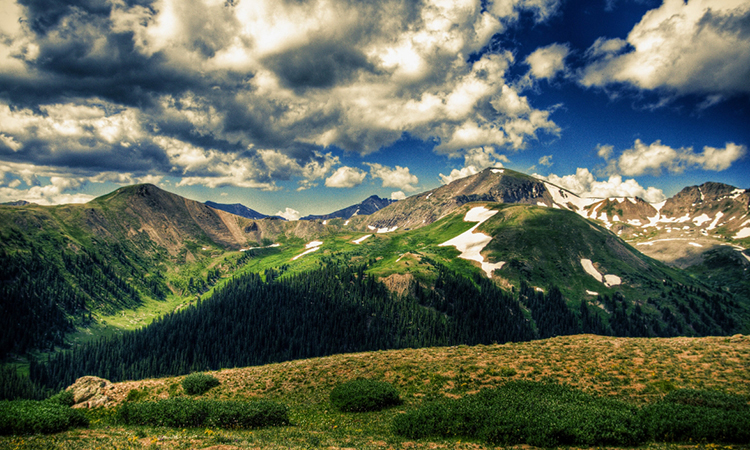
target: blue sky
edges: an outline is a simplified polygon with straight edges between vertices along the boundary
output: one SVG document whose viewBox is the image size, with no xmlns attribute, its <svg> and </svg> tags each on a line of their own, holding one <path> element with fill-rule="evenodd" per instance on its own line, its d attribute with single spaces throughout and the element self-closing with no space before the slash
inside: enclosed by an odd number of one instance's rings
<svg viewBox="0 0 750 450">
<path fill-rule="evenodd" d="M 331 212 L 373 195 L 400 199 L 496 165 L 544 177 L 583 196 L 639 196 L 655 203 L 687 186 L 714 180 L 750 189 L 750 3 L 746 0 L 618 0 L 596 1 L 524 0 L 492 1 L 470 0 L 379 1 L 333 0 L 107 0 L 0 0 L 0 189 L 0 202 L 22 199 L 43 204 L 83 202 L 123 185 L 150 182 L 191 199 L 243 204 L 266 214 L 282 213 L 288 217 Z"/>
</svg>

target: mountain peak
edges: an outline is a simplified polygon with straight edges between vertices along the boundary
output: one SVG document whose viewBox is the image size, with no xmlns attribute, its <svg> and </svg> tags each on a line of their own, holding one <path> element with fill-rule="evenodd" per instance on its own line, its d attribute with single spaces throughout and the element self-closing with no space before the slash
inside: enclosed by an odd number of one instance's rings
<svg viewBox="0 0 750 450">
<path fill-rule="evenodd" d="M 364 200 L 360 203 L 323 215 L 309 215 L 301 218 L 300 220 L 328 220 L 338 218 L 347 219 L 357 215 L 361 216 L 366 215 L 370 215 L 395 202 L 395 200 L 391 200 L 380 197 L 376 195 L 372 195 Z"/>
</svg>

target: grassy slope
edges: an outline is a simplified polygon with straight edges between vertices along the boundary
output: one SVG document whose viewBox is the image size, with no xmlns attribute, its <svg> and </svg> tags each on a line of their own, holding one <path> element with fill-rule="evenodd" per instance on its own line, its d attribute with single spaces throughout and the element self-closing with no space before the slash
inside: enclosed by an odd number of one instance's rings
<svg viewBox="0 0 750 450">
<path fill-rule="evenodd" d="M 81 342 L 145 326 L 158 316 L 184 307 L 196 301 L 198 295 L 186 292 L 184 288 L 189 278 L 205 278 L 208 269 L 219 268 L 223 279 L 218 280 L 217 287 L 234 275 L 248 271 L 259 272 L 269 268 L 286 266 L 289 272 L 305 271 L 318 264 L 321 259 L 336 258 L 347 261 L 373 260 L 370 272 L 383 278 L 395 273 L 408 273 L 428 284 L 434 277 L 433 268 L 421 260 L 426 256 L 464 274 L 479 270 L 475 264 L 459 258 L 457 249 L 438 246 L 475 225 L 462 220 L 466 212 L 479 203 L 464 205 L 439 221 L 418 229 L 373 235 L 358 245 L 351 241 L 373 232 L 342 232 L 341 220 L 333 221 L 315 238 L 324 242 L 319 250 L 295 260 L 312 238 L 304 239 L 295 235 L 290 226 L 274 240 L 282 246 L 257 251 L 240 266 L 236 263 L 245 253 L 224 250 L 198 234 L 195 241 L 188 242 L 178 255 L 171 256 L 142 237 L 124 241 L 126 250 L 142 259 L 136 262 L 143 272 L 159 269 L 166 277 L 173 290 L 163 302 L 144 294 L 142 306 L 110 312 L 94 309 L 94 316 L 97 320 L 69 337 L 74 342 Z M 647 296 L 658 297 L 662 288 L 658 280 L 671 278 L 681 283 L 696 283 L 685 275 L 648 258 L 636 257 L 633 249 L 604 229 L 570 212 L 525 205 L 485 204 L 500 211 L 477 230 L 495 236 L 483 253 L 491 261 L 506 261 L 506 266 L 495 274 L 505 287 L 518 286 L 523 276 L 530 284 L 545 288 L 556 283 L 569 301 L 576 303 L 585 297 L 586 290 L 609 294 L 619 289 L 630 299 L 645 300 Z M 127 197 L 117 190 L 84 206 L 32 207 L 22 216 L 30 237 L 38 240 L 62 239 L 71 247 L 96 248 L 105 252 L 106 247 L 95 243 L 99 239 L 91 230 L 91 217 L 103 217 L 108 222 L 117 222 L 116 213 L 127 208 Z M 609 289 L 585 273 L 580 263 L 581 258 L 593 259 L 603 273 L 612 273 L 622 277 L 625 285 Z M 125 239 L 126 230 L 120 225 L 106 228 L 112 239 Z M 120 214 L 121 220 L 135 220 L 132 216 Z M 200 296 L 208 299 L 213 288 Z M 14 214 L 21 216 L 20 208 Z"/>
<path fill-rule="evenodd" d="M 243 400 L 264 398 L 279 401 L 289 406 L 292 426 L 246 431 L 199 429 L 178 430 L 165 428 L 117 426 L 108 421 L 113 406 L 122 401 L 132 389 L 142 390 L 152 399 L 184 395 L 178 377 L 116 383 L 109 407 L 92 413 L 92 427 L 87 430 L 76 430 L 50 436 L 21 437 L 0 437 L 0 448 L 142 448 L 149 445 L 164 449 L 201 448 L 225 444 L 214 449 L 251 448 L 347 448 L 370 449 L 397 448 L 446 448 L 479 449 L 483 445 L 449 440 L 408 442 L 390 433 L 390 422 L 395 415 L 418 406 L 427 400 L 444 396 L 457 397 L 517 379 L 566 383 L 594 394 L 610 396 L 638 403 L 651 402 L 673 388 L 713 389 L 750 396 L 750 338 L 742 336 L 698 338 L 632 339 L 582 335 L 503 345 L 417 349 L 342 355 L 255 367 L 227 369 L 211 373 L 223 383 L 205 394 L 204 398 Z M 402 406 L 381 412 L 346 414 L 332 410 L 327 397 L 336 384 L 360 377 L 387 381 L 397 387 L 404 402 Z"/>
</svg>

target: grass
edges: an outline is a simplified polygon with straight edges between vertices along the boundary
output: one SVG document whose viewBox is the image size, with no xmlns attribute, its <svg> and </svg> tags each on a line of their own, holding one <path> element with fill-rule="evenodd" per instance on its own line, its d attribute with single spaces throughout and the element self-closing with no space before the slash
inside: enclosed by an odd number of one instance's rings
<svg viewBox="0 0 750 450">
<path fill-rule="evenodd" d="M 188 449 L 225 445 L 222 449 L 245 448 L 271 449 L 338 448 L 377 449 L 397 448 L 430 449 L 434 448 L 467 449 L 495 448 L 477 441 L 440 437 L 417 440 L 395 435 L 390 428 L 394 418 L 434 400 L 462 398 L 485 389 L 495 389 L 510 382 L 527 381 L 564 383 L 587 394 L 628 402 L 640 406 L 656 403 L 676 388 L 709 390 L 750 396 L 750 338 L 742 336 L 727 337 L 653 339 L 630 339 L 580 335 L 522 343 L 472 347 L 464 346 L 351 354 L 210 372 L 222 383 L 198 398 L 237 401 L 268 400 L 287 405 L 290 426 L 242 430 L 221 430 L 214 427 L 180 428 L 117 425 L 113 420 L 114 406 L 125 401 L 130 390 L 139 389 L 149 399 L 187 397 L 180 384 L 184 376 L 117 383 L 111 394 L 111 407 L 89 412 L 90 427 L 46 436 L 0 437 L 0 448 L 122 448 Z M 339 384 L 365 377 L 389 383 L 398 390 L 403 404 L 377 412 L 341 413 L 329 403 L 330 392 Z M 718 448 L 710 442 L 675 444 L 649 444 L 649 448 Z M 713 402 L 726 401 L 719 395 Z M 733 449 L 750 448 L 734 444 Z"/>
</svg>

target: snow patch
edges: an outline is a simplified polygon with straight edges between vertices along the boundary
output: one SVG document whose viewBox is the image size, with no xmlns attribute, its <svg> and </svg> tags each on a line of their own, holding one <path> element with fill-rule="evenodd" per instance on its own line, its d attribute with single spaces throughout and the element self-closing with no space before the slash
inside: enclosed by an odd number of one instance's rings
<svg viewBox="0 0 750 450">
<path fill-rule="evenodd" d="M 433 193 L 434 192 L 430 192 L 426 197 L 425 199 L 429 199 Z"/>
<path fill-rule="evenodd" d="M 323 243 L 322 241 L 312 241 L 305 245 L 307 249 L 306 251 L 292 258 L 292 261 L 296 260 L 301 257 L 305 255 L 313 252 L 318 250 Z"/>
<path fill-rule="evenodd" d="M 349 220 L 346 220 L 344 224 L 344 226 L 348 225 L 349 224 Z"/>
<path fill-rule="evenodd" d="M 537 206 L 547 207 L 547 204 L 542 202 L 537 202 Z"/>
<path fill-rule="evenodd" d="M 591 260 L 587 259 L 581 259 L 581 263 L 585 271 L 596 280 L 605 284 L 605 286 L 609 287 L 621 284 L 621 279 L 618 275 L 608 274 L 603 276 L 594 266 Z"/>
<path fill-rule="evenodd" d="M 584 269 L 587 273 L 598 281 L 602 283 L 602 276 L 600 272 L 594 267 L 592 261 L 588 259 L 581 259 L 581 263 Z"/>
<path fill-rule="evenodd" d="M 714 220 L 707 228 L 707 230 L 712 230 L 716 228 L 717 224 L 721 217 L 723 217 L 724 214 L 721 212 L 717 212 L 716 216 Z"/>
<path fill-rule="evenodd" d="M 479 222 L 465 232 L 439 245 L 440 246 L 455 246 L 457 250 L 461 252 L 460 258 L 479 262 L 488 277 L 491 277 L 493 270 L 497 270 L 501 269 L 505 262 L 491 263 L 484 261 L 484 257 L 480 253 L 484 248 L 493 238 L 483 233 L 474 233 L 477 227 L 497 213 L 497 211 L 489 210 L 482 206 L 473 208 L 467 212 L 464 218 L 464 222 Z"/>
<path fill-rule="evenodd" d="M 373 231 L 377 229 L 373 226 L 369 225 L 366 227 L 371 231 Z"/>
<path fill-rule="evenodd" d="M 499 174 L 498 173 L 502 174 L 504 171 L 504 169 L 491 169 L 491 172 L 495 174 Z"/>
<path fill-rule="evenodd" d="M 353 243 L 358 244 L 359 244 L 368 238 L 372 236 L 372 234 L 368 234 L 368 235 L 363 236 L 357 239 L 352 241 Z"/>
<path fill-rule="evenodd" d="M 621 283 L 621 279 L 618 275 L 608 274 L 604 276 L 606 286 L 609 287 L 622 284 Z"/>
<path fill-rule="evenodd" d="M 689 245 L 696 247 L 702 247 L 704 246 L 700 244 L 695 242 L 688 242 L 688 246 Z"/>
<path fill-rule="evenodd" d="M 392 232 L 398 229 L 398 226 L 394 226 L 389 228 L 388 227 L 382 228 L 378 228 L 377 231 L 379 234 Z"/>
<path fill-rule="evenodd" d="M 712 219 L 706 214 L 704 213 L 699 216 L 695 218 L 692 220 L 696 225 L 697 226 L 702 226 L 702 224 Z"/>
<path fill-rule="evenodd" d="M 599 295 L 598 292 L 589 290 L 586 290 L 586 292 L 588 295 L 597 296 Z"/>
<path fill-rule="evenodd" d="M 280 245 L 279 243 L 275 243 L 268 246 L 262 247 L 263 246 L 245 248 L 238 251 L 243 252 L 256 249 L 271 248 L 279 247 Z"/>
<path fill-rule="evenodd" d="M 735 239 L 743 239 L 749 237 L 750 237 L 750 227 L 746 227 L 742 229 L 734 236 L 732 237 Z"/>
<path fill-rule="evenodd" d="M 322 223 L 322 225 L 327 225 L 327 220 L 324 220 Z"/>
</svg>

